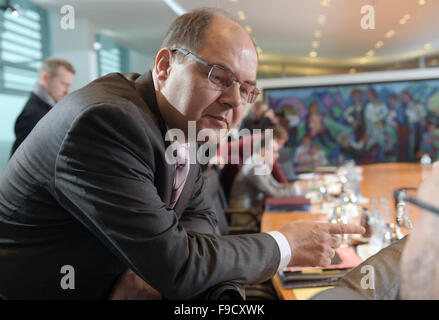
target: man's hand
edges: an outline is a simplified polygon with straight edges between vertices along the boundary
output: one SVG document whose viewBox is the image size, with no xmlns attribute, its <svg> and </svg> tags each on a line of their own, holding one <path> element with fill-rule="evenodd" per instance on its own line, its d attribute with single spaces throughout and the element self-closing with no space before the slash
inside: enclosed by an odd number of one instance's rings
<svg viewBox="0 0 439 320">
<path fill-rule="evenodd" d="M 130 269 L 126 270 L 116 284 L 111 295 L 109 299 L 112 300 L 161 300 L 162 298 L 161 294 L 149 285 L 138 276 Z"/>
<path fill-rule="evenodd" d="M 286 224 L 279 230 L 287 239 L 291 248 L 291 255 L 290 266 L 326 266 L 330 265 L 332 259 L 335 255 L 335 249 L 339 247 L 341 243 L 341 238 L 338 234 L 361 234 L 365 232 L 364 228 L 360 226 L 351 224 L 338 224 L 314 222 L 297 221 Z"/>
</svg>

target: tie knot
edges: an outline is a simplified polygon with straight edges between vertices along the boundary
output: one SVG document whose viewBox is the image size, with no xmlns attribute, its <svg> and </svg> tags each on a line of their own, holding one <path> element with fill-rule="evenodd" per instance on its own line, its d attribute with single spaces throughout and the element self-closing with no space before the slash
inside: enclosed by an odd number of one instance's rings
<svg viewBox="0 0 439 320">
<path fill-rule="evenodd" d="M 176 166 L 177 168 L 184 167 L 184 166 L 189 160 L 189 144 L 187 143 L 188 144 L 183 144 L 177 147 L 177 159 Z"/>
</svg>

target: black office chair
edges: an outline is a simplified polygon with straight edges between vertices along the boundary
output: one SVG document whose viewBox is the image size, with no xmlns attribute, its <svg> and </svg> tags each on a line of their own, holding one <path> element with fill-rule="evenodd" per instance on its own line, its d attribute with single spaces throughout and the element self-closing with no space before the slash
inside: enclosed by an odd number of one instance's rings
<svg viewBox="0 0 439 320">
<path fill-rule="evenodd" d="M 250 233 L 256 233 L 260 231 L 259 226 L 260 223 L 257 217 L 251 212 L 245 209 L 232 209 L 228 208 L 228 203 L 222 187 L 220 183 L 220 175 L 216 167 L 212 167 L 207 169 L 203 172 L 203 176 L 211 201 L 219 222 L 219 227 L 218 234 L 224 235 Z M 231 225 L 231 217 L 234 215 L 243 215 L 250 216 L 252 220 L 254 220 L 257 227 L 242 225 Z"/>
<path fill-rule="evenodd" d="M 203 177 L 212 202 L 212 204 L 219 221 L 219 227 L 217 231 L 219 235 L 239 234 L 248 233 L 256 233 L 260 231 L 259 227 L 230 225 L 230 217 L 235 214 L 242 214 L 251 216 L 259 226 L 259 222 L 256 216 L 252 213 L 246 210 L 242 210 L 228 209 L 228 204 L 221 185 L 220 182 L 220 175 L 216 167 L 206 169 L 203 173 Z M 278 300 L 278 297 L 272 285 L 270 280 L 260 284 L 248 285 L 244 285 L 245 295 L 245 300 Z M 231 289 L 231 287 L 226 287 L 222 289 Z M 225 294 L 230 296 L 231 292 Z"/>
</svg>

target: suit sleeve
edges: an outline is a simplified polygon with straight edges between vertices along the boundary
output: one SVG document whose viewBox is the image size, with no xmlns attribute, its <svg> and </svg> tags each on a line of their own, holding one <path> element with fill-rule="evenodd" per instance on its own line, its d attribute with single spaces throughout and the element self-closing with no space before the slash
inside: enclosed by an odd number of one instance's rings
<svg viewBox="0 0 439 320">
<path fill-rule="evenodd" d="M 154 184 L 154 149 L 150 141 L 145 121 L 140 120 L 144 115 L 134 106 L 124 108 L 100 105 L 84 110 L 73 122 L 60 148 L 55 167 L 55 194 L 60 204 L 76 218 L 122 261 L 153 287 L 169 298 L 188 298 L 197 296 L 220 282 L 234 280 L 240 283 L 253 283 L 265 281 L 274 275 L 279 264 L 280 256 L 279 249 L 274 239 L 268 234 L 260 234 L 220 237 L 211 232 L 212 224 L 208 215 L 199 211 L 203 199 L 195 196 L 191 204 L 185 221 L 180 222 L 173 211 L 167 209 L 158 194 Z"/>
<path fill-rule="evenodd" d="M 194 186 L 193 193 L 189 204 L 186 208 L 180 220 L 180 224 L 189 232 L 212 234 L 216 232 L 216 227 L 218 223 L 218 219 L 214 211 L 210 200 L 207 195 L 206 188 L 204 188 L 204 180 L 202 176 L 200 166 L 197 166 L 198 173 L 196 182 Z"/>
<path fill-rule="evenodd" d="M 246 175 L 246 180 L 248 184 L 252 186 L 256 190 L 261 192 L 267 197 L 290 197 L 296 195 L 294 184 L 280 184 L 276 181 L 271 181 L 270 176 L 264 175 L 257 175 L 255 170 L 253 167 L 251 174 Z M 276 182 L 276 184 L 272 183 Z"/>
</svg>

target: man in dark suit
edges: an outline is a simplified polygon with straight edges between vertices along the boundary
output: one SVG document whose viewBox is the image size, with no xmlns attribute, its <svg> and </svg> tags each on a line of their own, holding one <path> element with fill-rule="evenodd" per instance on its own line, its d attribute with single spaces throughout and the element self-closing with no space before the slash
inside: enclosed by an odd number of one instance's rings
<svg viewBox="0 0 439 320">
<path fill-rule="evenodd" d="M 268 233 L 232 236 L 216 236 L 215 229 L 217 220 L 205 193 L 199 165 L 184 161 L 183 169 L 168 160 L 166 155 L 171 143 L 164 138 L 168 129 L 180 129 L 188 138 L 189 121 L 196 122 L 196 130 L 209 129 L 212 134 L 219 136 L 223 128 L 236 126 L 248 101 L 253 102 L 257 67 L 257 54 L 252 40 L 243 28 L 221 10 L 202 9 L 181 16 L 172 24 L 156 57 L 152 72 L 128 75 L 110 74 L 65 97 L 40 121 L 11 159 L 0 178 L 0 293 L 7 299 L 57 298 L 68 299 L 75 298 L 106 299 L 113 292 L 123 290 L 133 284 L 123 276 L 131 271 L 167 298 L 187 298 L 200 297 L 210 288 L 224 281 L 234 280 L 243 283 L 263 282 L 273 276 L 278 269 L 287 265 L 328 265 L 340 240 L 336 233 L 347 232 L 363 232 L 362 227 L 301 222 L 287 224 L 281 230 Z"/>
<path fill-rule="evenodd" d="M 38 81 L 33 88 L 29 98 L 17 119 L 15 125 L 15 132 L 16 138 L 11 151 L 11 156 L 28 135 L 40 119 L 61 99 L 70 92 L 70 88 L 72 84 L 75 72 L 74 68 L 68 61 L 57 58 L 47 58 L 42 64 L 38 71 Z"/>
</svg>

